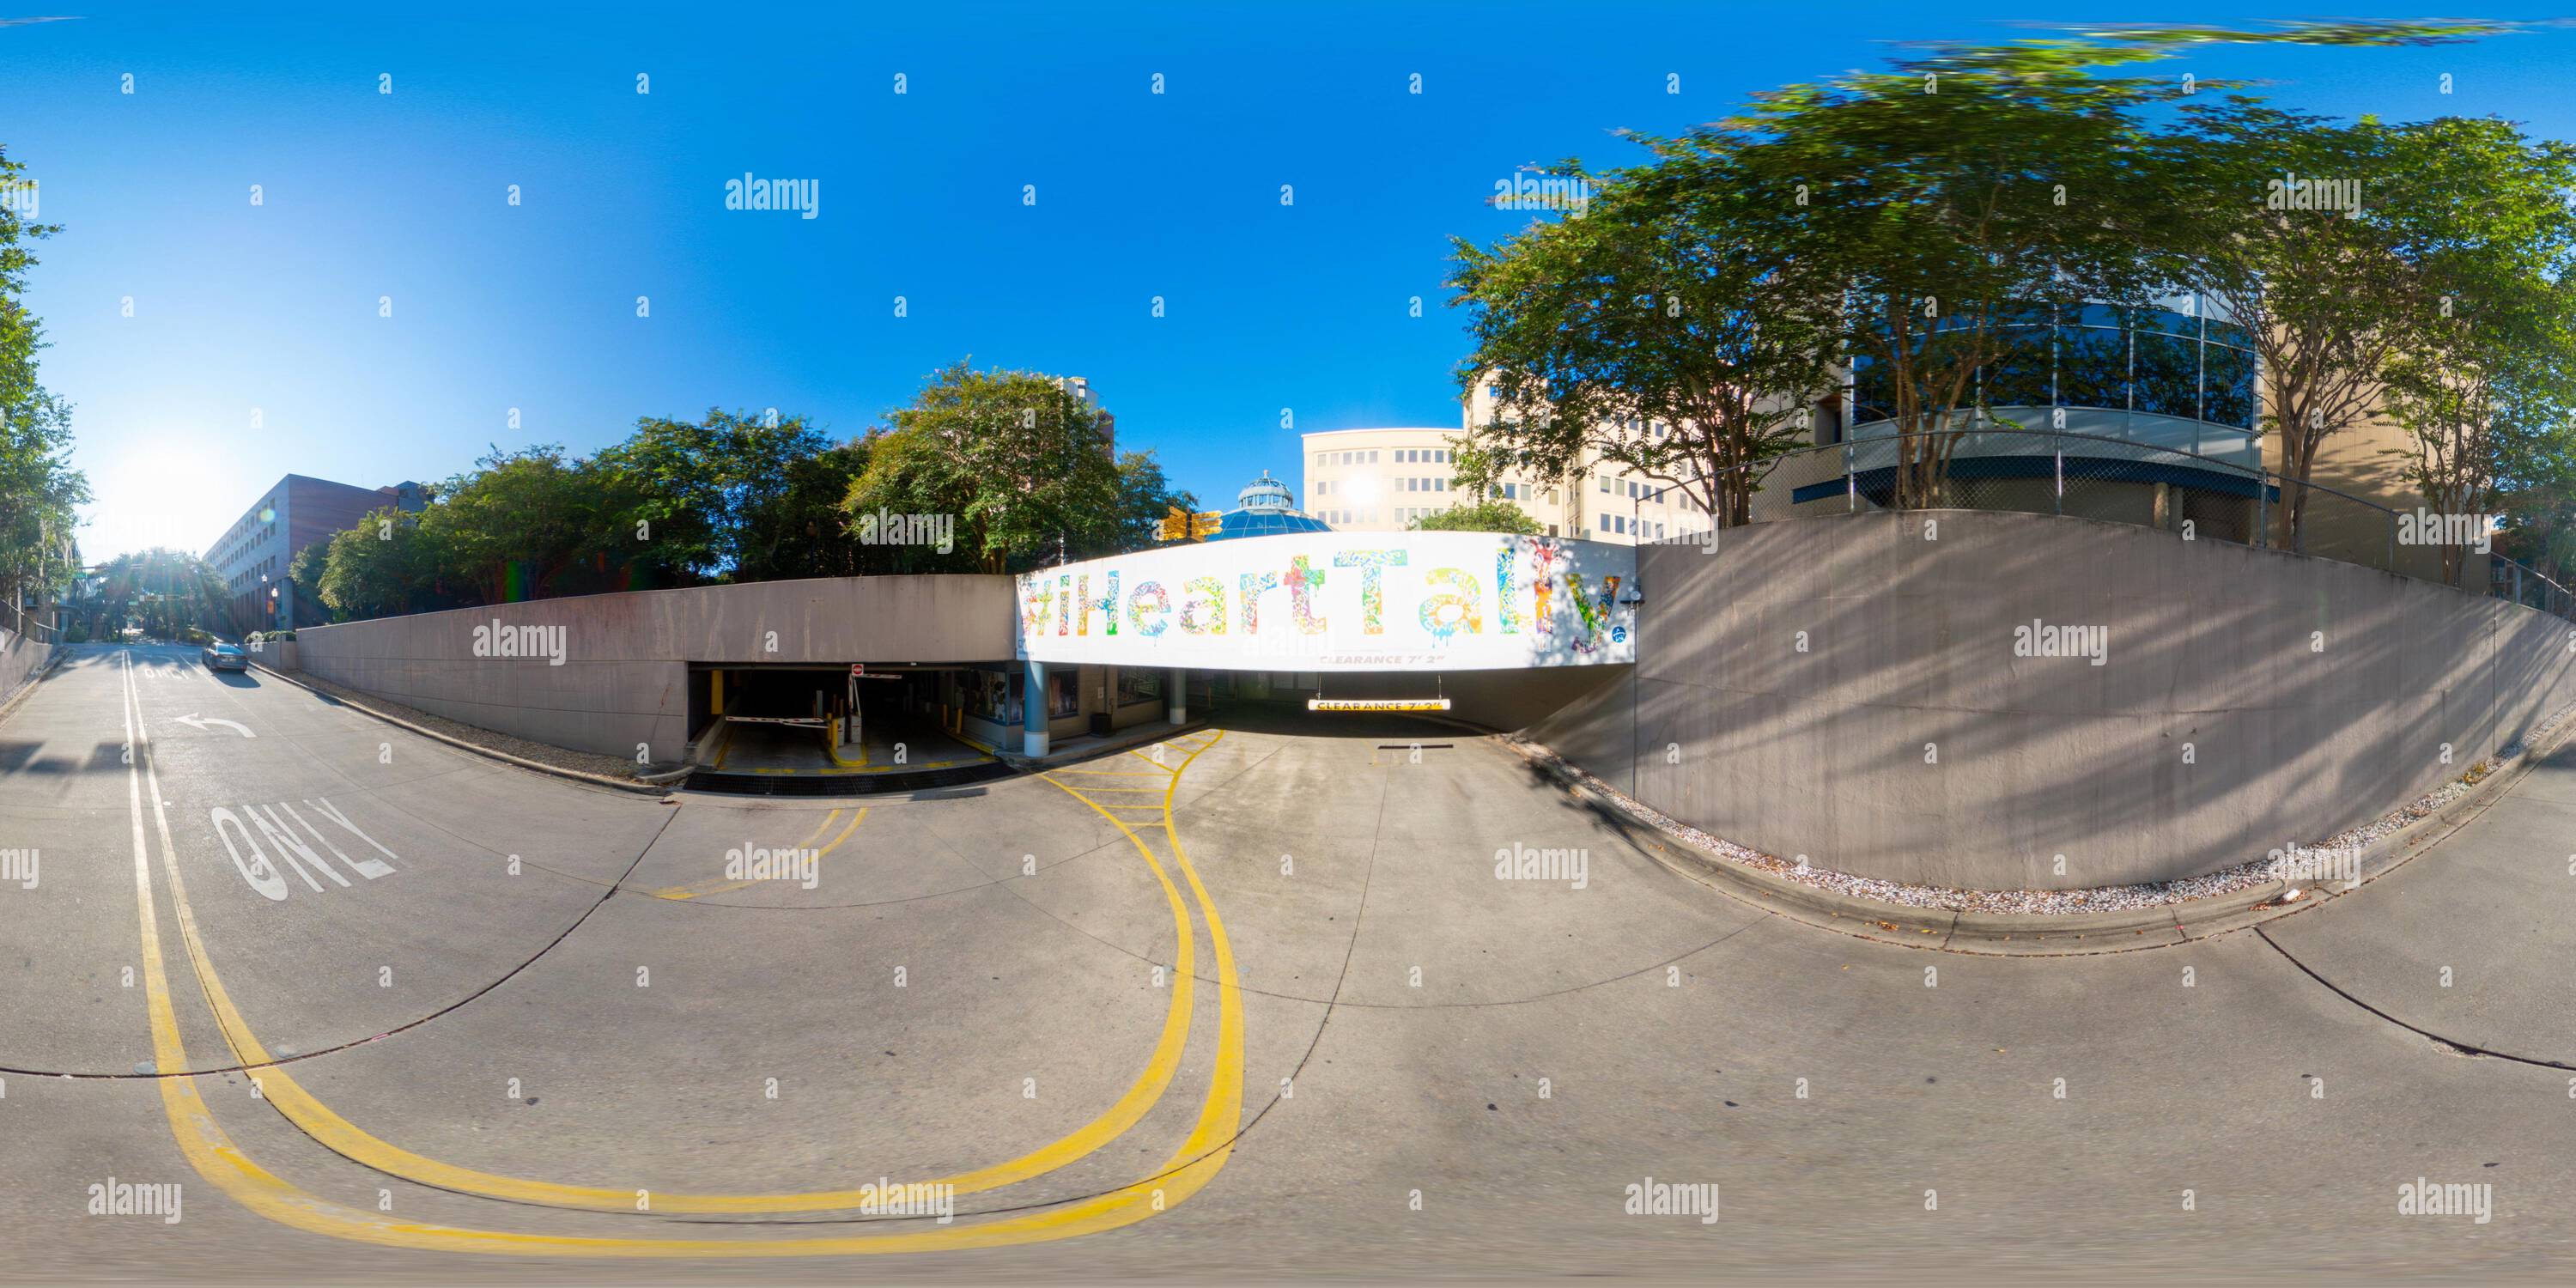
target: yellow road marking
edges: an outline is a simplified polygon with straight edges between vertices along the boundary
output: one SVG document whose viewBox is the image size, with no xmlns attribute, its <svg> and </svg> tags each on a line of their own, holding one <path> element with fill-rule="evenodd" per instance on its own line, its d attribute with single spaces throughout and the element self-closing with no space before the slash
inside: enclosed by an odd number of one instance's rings
<svg viewBox="0 0 2576 1288">
<path fill-rule="evenodd" d="M 838 748 L 837 729 L 827 729 L 824 736 L 827 755 L 837 766 L 864 768 L 869 764 L 867 749 L 864 743 L 859 744 L 859 757 L 856 761 L 843 757 Z"/>
<path fill-rule="evenodd" d="M 231 1142 L 198 1094 L 193 1075 L 157 1078 L 175 1141 L 196 1172 L 256 1213 L 291 1227 L 358 1242 L 419 1249 L 539 1256 L 595 1256 L 664 1258 L 826 1256 L 1009 1246 L 1058 1240 L 1139 1223 L 1184 1201 L 1210 1182 L 1228 1160 L 1240 1120 L 1243 1052 L 1240 996 L 1230 944 L 1166 817 L 1166 828 L 1205 918 L 1220 967 L 1219 1048 L 1209 1093 L 1190 1134 L 1162 1166 L 1134 1184 L 1073 1204 L 978 1224 L 888 1234 L 760 1241 L 534 1235 L 392 1220 L 318 1199 L 266 1171 Z M 153 904 L 136 766 L 129 764 L 129 789 L 148 1006 L 156 1061 L 165 1075 L 187 1067 L 188 1058 L 172 1011 Z M 146 735 L 141 770 L 152 777 L 155 813 L 184 938 L 198 951 Z M 1167 876 L 1146 850 L 1180 919 L 1184 961 L 1191 941 L 1185 914 Z M 129 655 L 126 699 L 129 742 L 135 737 L 140 696 L 132 689 Z M 670 1198 L 618 1190 L 622 1210 Z M 283 1072 L 273 1067 L 258 1075 L 263 1089 Z M 1191 976 L 1183 970 L 1176 998 Z"/>
<path fill-rule="evenodd" d="M 723 880 L 723 878 L 707 878 L 700 881 L 650 890 L 641 892 L 660 898 L 685 899 L 708 892 L 700 888 Z M 836 808 L 830 811 L 813 832 L 798 845 L 799 850 L 812 845 L 839 817 L 842 811 Z"/>
<path fill-rule="evenodd" d="M 730 892 L 761 884 L 760 880 L 737 880 L 711 886 L 700 885 L 665 894 L 658 892 L 656 896 L 676 900 L 685 900 Z M 834 851 L 855 832 L 868 813 L 868 809 L 863 807 L 857 811 L 846 828 L 816 854 L 817 863 Z M 829 826 L 831 820 L 828 815 L 824 826 Z M 813 838 L 809 837 L 804 844 L 810 845 Z"/>
</svg>

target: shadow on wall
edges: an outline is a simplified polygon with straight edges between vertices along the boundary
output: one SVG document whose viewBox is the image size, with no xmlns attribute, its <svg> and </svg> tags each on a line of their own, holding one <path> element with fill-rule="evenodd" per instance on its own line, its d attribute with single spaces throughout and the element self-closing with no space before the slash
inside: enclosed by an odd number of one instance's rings
<svg viewBox="0 0 2576 1288">
<path fill-rule="evenodd" d="M 2104 522 L 2014 513 L 1938 511 L 1814 517 L 1730 530 L 1715 554 L 1691 545 L 1648 547 L 1641 571 L 1640 661 L 1632 700 L 1623 683 L 1589 695 L 1533 726 L 1529 736 L 1674 817 L 1745 845 L 1868 877 L 1976 888 L 2072 888 L 2187 877 L 2319 840 L 2381 816 L 2454 776 L 2576 697 L 2575 626 L 2527 608 L 2350 564 Z"/>
</svg>

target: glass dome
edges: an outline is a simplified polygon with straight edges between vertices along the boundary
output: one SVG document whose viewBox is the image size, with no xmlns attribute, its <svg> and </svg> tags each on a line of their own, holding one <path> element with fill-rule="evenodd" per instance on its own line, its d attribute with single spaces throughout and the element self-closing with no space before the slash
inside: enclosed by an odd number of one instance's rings
<svg viewBox="0 0 2576 1288">
<path fill-rule="evenodd" d="M 1328 523 L 1294 509 L 1293 493 L 1286 484 L 1265 473 L 1238 494 L 1239 508 L 1220 516 L 1219 530 L 1203 539 L 1213 541 L 1249 537 L 1333 531 Z"/>
<path fill-rule="evenodd" d="M 1238 503 L 1243 511 L 1274 513 L 1292 512 L 1294 508 L 1294 497 L 1287 485 L 1270 477 L 1265 470 L 1261 477 L 1245 487 L 1238 495 Z"/>
</svg>

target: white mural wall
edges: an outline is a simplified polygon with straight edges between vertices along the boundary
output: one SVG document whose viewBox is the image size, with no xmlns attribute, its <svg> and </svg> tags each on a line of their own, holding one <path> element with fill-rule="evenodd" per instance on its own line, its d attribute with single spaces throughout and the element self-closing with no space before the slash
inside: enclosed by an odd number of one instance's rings
<svg viewBox="0 0 2576 1288">
<path fill-rule="evenodd" d="M 1169 547 L 1038 571 L 1018 578 L 1020 656 L 1046 662 L 1253 670 L 1462 670 L 1634 662 L 1634 606 L 1620 601 L 1636 587 L 1634 548 L 1587 541 L 1474 533 L 1297 533 Z"/>
</svg>

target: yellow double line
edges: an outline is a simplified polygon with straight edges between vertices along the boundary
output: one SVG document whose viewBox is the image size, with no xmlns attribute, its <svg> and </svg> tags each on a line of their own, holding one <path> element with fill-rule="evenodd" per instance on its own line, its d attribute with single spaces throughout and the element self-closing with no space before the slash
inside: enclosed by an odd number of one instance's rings
<svg viewBox="0 0 2576 1288">
<path fill-rule="evenodd" d="M 738 890 L 765 883 L 758 880 L 729 880 L 719 877 L 681 886 L 665 887 L 640 892 L 656 898 L 684 901 Z M 817 860 L 830 854 L 848 839 L 867 815 L 869 809 L 863 806 L 854 814 L 846 828 L 817 854 Z M 811 846 L 839 817 L 842 811 L 834 808 L 816 829 L 795 848 L 801 850 Z"/>
<path fill-rule="evenodd" d="M 149 1019 L 165 1112 L 181 1151 L 198 1173 L 238 1202 L 269 1219 L 314 1233 L 383 1246 L 520 1255 L 660 1258 L 830 1256 L 1005 1246 L 1058 1240 L 1141 1222 L 1185 1200 L 1211 1181 L 1229 1157 L 1241 1118 L 1243 1050 L 1239 983 L 1229 938 L 1167 815 L 1164 828 L 1208 929 L 1219 967 L 1218 1051 L 1207 1097 L 1190 1134 L 1164 1164 L 1138 1182 L 1081 1201 L 978 1224 L 894 1233 L 773 1240 L 661 1239 L 523 1234 L 395 1220 L 314 1197 L 265 1170 L 229 1140 L 198 1093 L 175 1018 L 164 968 L 143 821 L 143 789 L 147 780 L 182 939 L 224 1035 L 271 1104 L 335 1152 L 396 1175 L 465 1192 L 580 1208 L 715 1212 L 846 1209 L 863 1206 L 870 1191 L 852 1190 L 777 1196 L 693 1196 L 684 1196 L 554 1185 L 453 1167 L 404 1151 L 361 1132 L 304 1092 L 253 1039 L 211 967 L 184 891 L 128 657 L 124 680 L 129 759 L 129 799 Z M 1132 1126 L 1158 1098 L 1177 1064 L 1188 1024 L 1193 942 L 1187 914 L 1168 875 L 1135 833 L 1121 825 L 1154 869 L 1175 915 L 1180 946 L 1173 1014 L 1147 1072 L 1117 1106 L 1064 1140 L 1013 1161 L 941 1182 L 963 1191 L 992 1188 L 1046 1172 L 1091 1152 Z"/>
</svg>

